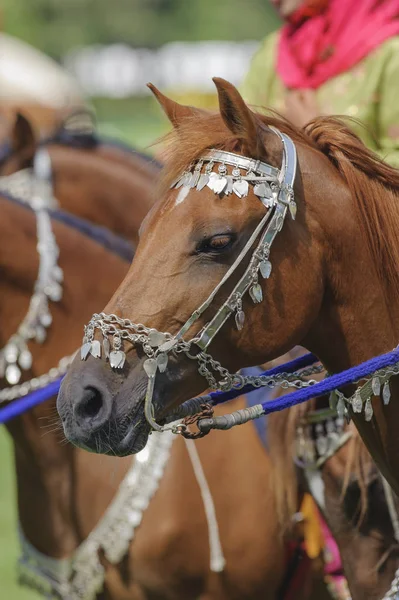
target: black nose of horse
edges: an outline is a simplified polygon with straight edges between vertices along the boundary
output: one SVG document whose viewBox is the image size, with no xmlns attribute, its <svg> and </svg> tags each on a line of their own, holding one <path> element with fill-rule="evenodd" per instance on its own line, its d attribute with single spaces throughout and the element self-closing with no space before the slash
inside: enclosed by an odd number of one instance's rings
<svg viewBox="0 0 399 600">
<path fill-rule="evenodd" d="M 93 385 L 88 385 L 83 390 L 83 392 L 79 399 L 74 402 L 73 408 L 73 412 L 76 423 L 83 432 L 92 433 L 98 430 L 106 423 L 110 416 L 112 408 L 112 400 L 107 392 Z"/>
</svg>

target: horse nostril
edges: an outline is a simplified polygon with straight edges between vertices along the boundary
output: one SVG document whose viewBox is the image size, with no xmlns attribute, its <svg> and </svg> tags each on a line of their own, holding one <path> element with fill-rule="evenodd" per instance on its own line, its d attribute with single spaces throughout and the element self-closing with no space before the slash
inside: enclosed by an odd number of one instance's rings
<svg viewBox="0 0 399 600">
<path fill-rule="evenodd" d="M 104 405 L 104 401 L 102 393 L 95 387 L 90 386 L 85 388 L 83 397 L 82 398 L 75 408 L 75 415 L 84 421 L 88 421 L 94 419 L 100 414 Z"/>
</svg>

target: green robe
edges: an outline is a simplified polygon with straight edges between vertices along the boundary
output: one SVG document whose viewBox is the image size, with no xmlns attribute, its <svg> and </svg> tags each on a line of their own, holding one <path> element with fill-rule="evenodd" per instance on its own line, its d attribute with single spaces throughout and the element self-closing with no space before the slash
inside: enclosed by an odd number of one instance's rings
<svg viewBox="0 0 399 600">
<path fill-rule="evenodd" d="M 399 36 L 387 40 L 349 71 L 332 78 L 315 91 L 321 114 L 350 116 L 361 121 L 363 126 L 354 122 L 353 128 L 367 146 L 393 166 L 399 168 Z M 249 104 L 271 108 L 284 115 L 284 100 L 285 88 L 276 70 L 278 31 L 266 38 L 252 60 L 251 66 L 242 88 L 244 98 Z"/>
</svg>

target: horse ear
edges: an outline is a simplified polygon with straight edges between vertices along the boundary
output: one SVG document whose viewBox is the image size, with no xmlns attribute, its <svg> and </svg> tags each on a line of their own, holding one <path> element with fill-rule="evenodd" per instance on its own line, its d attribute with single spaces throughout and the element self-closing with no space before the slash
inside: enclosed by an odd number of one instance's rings
<svg viewBox="0 0 399 600">
<path fill-rule="evenodd" d="M 215 77 L 213 80 L 218 91 L 220 112 L 224 122 L 230 131 L 245 143 L 245 147 L 248 153 L 256 156 L 261 150 L 262 144 L 254 114 L 249 108 L 236 88 L 230 83 L 224 79 Z"/>
<path fill-rule="evenodd" d="M 23 153 L 23 157 L 25 161 L 33 160 L 36 149 L 36 137 L 32 126 L 29 120 L 21 113 L 17 111 L 12 132 L 11 141 L 13 148 L 15 152 Z"/>
<path fill-rule="evenodd" d="M 152 92 L 163 109 L 168 118 L 174 127 L 178 128 L 183 121 L 187 118 L 199 115 L 202 111 L 189 106 L 182 105 L 165 96 L 152 84 L 148 82 L 147 86 Z"/>
</svg>

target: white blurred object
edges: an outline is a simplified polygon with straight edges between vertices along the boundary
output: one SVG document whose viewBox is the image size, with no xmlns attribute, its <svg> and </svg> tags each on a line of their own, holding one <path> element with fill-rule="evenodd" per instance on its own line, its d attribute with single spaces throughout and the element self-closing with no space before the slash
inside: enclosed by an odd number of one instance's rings
<svg viewBox="0 0 399 600">
<path fill-rule="evenodd" d="M 0 103 L 6 103 L 25 102 L 30 104 L 35 103 L 56 110 L 85 105 L 84 96 L 76 80 L 61 66 L 40 51 L 20 40 L 4 33 L 0 33 Z"/>
<path fill-rule="evenodd" d="M 150 81 L 162 89 L 172 89 L 176 92 L 192 92 L 215 93 L 215 88 L 212 82 L 212 77 L 217 76 L 226 78 L 234 84 L 240 84 L 249 67 L 251 57 L 258 46 L 258 42 L 250 41 L 245 42 L 221 41 L 214 40 L 198 42 L 173 42 L 158 48 L 134 48 L 125 44 L 97 45 L 76 49 L 68 53 L 64 60 L 67 69 L 74 74 L 82 87 L 91 97 L 96 95 L 120 98 L 131 96 L 151 94 L 145 84 Z"/>
</svg>

